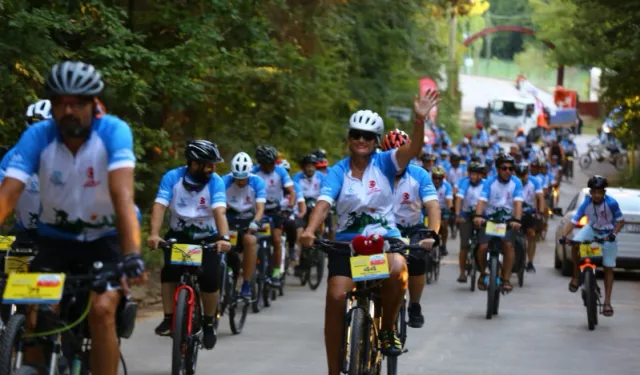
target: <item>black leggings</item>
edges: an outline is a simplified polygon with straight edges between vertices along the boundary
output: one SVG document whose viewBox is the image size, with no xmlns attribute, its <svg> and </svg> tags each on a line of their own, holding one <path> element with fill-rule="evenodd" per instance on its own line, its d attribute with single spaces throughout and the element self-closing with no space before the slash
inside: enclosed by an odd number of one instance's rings
<svg viewBox="0 0 640 375">
<path fill-rule="evenodd" d="M 201 271 L 198 276 L 199 284 L 202 292 L 207 293 L 213 293 L 219 291 L 219 280 L 220 256 L 217 251 L 204 251 L 201 267 Z M 182 274 L 183 268 L 179 265 L 171 265 L 171 252 L 164 249 L 164 265 L 161 271 L 161 283 L 178 283 Z M 211 236 L 196 240 L 192 239 L 185 235 L 179 232 L 170 231 L 165 235 L 165 240 L 172 238 L 177 240 L 178 243 L 199 245 L 203 242 L 210 244 L 218 241 L 218 236 Z"/>
<path fill-rule="evenodd" d="M 426 274 L 426 270 L 425 253 L 422 251 L 410 250 L 410 256 L 407 260 L 407 264 L 409 276 L 420 276 Z M 416 244 L 425 237 L 424 236 L 423 233 L 419 231 L 425 229 L 425 226 L 419 224 L 413 227 L 403 228 L 399 228 L 403 237 L 410 239 L 410 244 Z"/>
</svg>

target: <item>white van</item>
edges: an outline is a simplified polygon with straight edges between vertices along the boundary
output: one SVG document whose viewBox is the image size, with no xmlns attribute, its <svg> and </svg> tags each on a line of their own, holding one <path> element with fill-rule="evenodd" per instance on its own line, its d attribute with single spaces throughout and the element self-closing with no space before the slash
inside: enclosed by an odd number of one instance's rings
<svg viewBox="0 0 640 375">
<path fill-rule="evenodd" d="M 491 107 L 490 120 L 492 125 L 496 125 L 498 129 L 498 134 L 501 139 L 512 141 L 518 128 L 523 128 L 526 136 L 535 139 L 537 134 L 537 119 L 539 114 L 537 109 L 535 100 L 531 97 L 513 96 L 508 97 L 502 97 L 496 98 L 491 101 Z"/>
</svg>

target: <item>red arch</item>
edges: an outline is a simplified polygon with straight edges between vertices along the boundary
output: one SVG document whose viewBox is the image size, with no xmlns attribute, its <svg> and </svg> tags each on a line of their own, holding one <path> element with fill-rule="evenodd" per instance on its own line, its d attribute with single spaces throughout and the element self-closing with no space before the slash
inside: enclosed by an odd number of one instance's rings
<svg viewBox="0 0 640 375">
<path fill-rule="evenodd" d="M 468 47 L 470 43 L 486 35 L 498 32 L 517 32 L 533 36 L 535 37 L 536 33 L 534 30 L 519 26 L 507 25 L 497 26 L 484 29 L 477 33 L 467 38 L 463 43 L 465 47 Z M 543 43 L 550 48 L 555 50 L 555 45 L 548 41 L 543 41 Z"/>
</svg>

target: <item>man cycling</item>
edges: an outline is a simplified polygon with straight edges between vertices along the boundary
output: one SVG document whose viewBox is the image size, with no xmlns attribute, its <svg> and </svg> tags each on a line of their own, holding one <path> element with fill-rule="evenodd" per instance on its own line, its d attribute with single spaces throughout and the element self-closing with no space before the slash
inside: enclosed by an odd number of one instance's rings
<svg viewBox="0 0 640 375">
<path fill-rule="evenodd" d="M 468 177 L 463 177 L 459 182 L 455 202 L 455 213 L 456 221 L 459 226 L 460 238 L 459 267 L 460 273 L 457 282 L 462 283 L 467 283 L 466 268 L 466 263 L 468 255 L 469 243 L 472 233 L 472 222 L 477 204 L 483 188 L 483 177 L 484 169 L 483 165 L 477 162 L 470 162 L 468 169 Z"/>
<path fill-rule="evenodd" d="M 516 144 L 521 150 L 525 148 L 527 144 L 527 138 L 524 132 L 524 128 L 518 128 L 517 131 L 514 141 Z"/>
<path fill-rule="evenodd" d="M 466 176 L 467 170 L 464 165 L 461 165 L 460 160 L 460 156 L 456 154 L 451 154 L 451 165 L 447 173 L 446 178 L 449 183 L 453 186 L 455 190 L 460 180 Z"/>
<path fill-rule="evenodd" d="M 10 214 L 34 173 L 38 174 L 39 180 L 48 182 L 40 186 L 41 208 L 38 226 L 37 253 L 30 266 L 31 271 L 87 273 L 96 261 L 109 264 L 122 262 L 127 281 L 138 285 L 145 281 L 144 265 L 140 252 L 140 229 L 134 206 L 134 173 L 135 159 L 132 134 L 128 125 L 119 118 L 99 112 L 97 98 L 102 92 L 104 84 L 100 74 L 93 66 L 80 62 L 67 61 L 53 66 L 45 82 L 46 97 L 51 100 L 52 119 L 43 120 L 29 127 L 23 134 L 9 163 L 0 190 L 0 224 Z M 90 366 L 94 375 L 117 375 L 120 356 L 116 331 L 115 315 L 122 293 L 113 286 L 102 294 L 92 293 L 88 321 L 92 342 Z M 35 328 L 35 312 L 29 316 L 29 330 Z M 33 350 L 24 354 L 29 358 Z M 126 288 L 124 281 L 120 284 Z"/>
<path fill-rule="evenodd" d="M 483 124 L 479 121 L 476 125 L 477 133 L 476 133 L 471 140 L 471 144 L 475 147 L 480 147 L 482 144 L 487 143 L 488 145 L 489 138 L 487 133 L 484 128 Z"/>
<path fill-rule="evenodd" d="M 210 251 L 204 252 L 201 267 L 203 271 L 199 276 L 199 284 L 202 291 L 202 298 L 204 313 L 203 344 L 206 349 L 213 349 L 217 340 L 213 322 L 217 309 L 219 290 L 219 277 L 220 257 L 218 252 L 228 252 L 231 248 L 228 224 L 226 216 L 226 200 L 225 185 L 220 176 L 214 173 L 215 164 L 223 162 L 216 145 L 205 139 L 188 142 L 185 148 L 186 165 L 169 171 L 162 177 L 151 215 L 150 224 L 150 235 L 147 242 L 150 249 L 157 249 L 163 239 L 159 236 L 167 207 L 171 211 L 170 228 L 165 237 L 165 241 L 172 238 L 183 244 L 216 244 L 217 252 Z M 181 275 L 181 267 L 171 264 L 171 250 L 164 250 L 164 265 L 161 271 L 161 277 L 164 318 L 155 330 L 157 335 L 168 337 L 171 333 L 175 291 Z"/>
<path fill-rule="evenodd" d="M 304 202 L 312 202 L 315 204 L 320 194 L 320 189 L 326 175 L 316 170 L 317 159 L 315 154 L 310 154 L 303 157 L 300 164 L 302 171 L 297 173 L 293 178 L 294 183 L 300 186 L 300 197 L 306 201 Z M 297 238 L 300 238 L 304 226 L 297 229 Z M 318 230 L 323 230 L 323 226 Z M 306 214 L 311 213 L 307 210 Z"/>
<path fill-rule="evenodd" d="M 281 274 L 280 270 L 281 260 L 281 246 L 283 226 L 285 217 L 280 213 L 284 209 L 292 209 L 296 201 L 296 194 L 293 183 L 287 171 L 282 166 L 276 166 L 277 152 L 274 147 L 267 145 L 260 145 L 256 150 L 255 156 L 259 166 L 254 166 L 253 173 L 260 177 L 264 180 L 266 185 L 267 199 L 265 207 L 265 215 L 271 219 L 273 252 L 271 261 L 272 271 L 272 275 L 267 281 L 276 287 L 280 287 L 280 280 Z M 283 202 L 284 195 L 283 191 L 288 192 L 288 200 Z M 286 207 L 282 206 L 282 203 L 286 203 Z"/>
<path fill-rule="evenodd" d="M 436 158 L 435 154 L 431 153 L 426 153 L 422 155 L 421 159 L 423 163 L 423 167 L 427 172 L 431 172 L 432 169 L 436 162 Z"/>
<path fill-rule="evenodd" d="M 510 292 L 513 288 L 510 280 L 514 259 L 514 232 L 520 229 L 521 225 L 523 196 L 522 191 L 522 183 L 512 173 L 514 169 L 514 160 L 510 155 L 501 154 L 496 161 L 498 175 L 487 179 L 483 184 L 483 189 L 477 205 L 474 224 L 479 227 L 487 220 L 500 222 L 509 221 L 509 227 L 504 238 L 502 238 L 504 263 L 503 261 L 502 289 L 506 292 Z M 486 271 L 486 264 L 489 236 L 484 233 L 486 228 L 482 228 L 479 239 L 478 258 L 479 269 L 481 274 L 478 280 L 477 286 L 479 290 L 486 290 L 484 279 Z"/>
<path fill-rule="evenodd" d="M 544 207 L 542 186 L 540 182 L 537 178 L 530 175 L 529 166 L 527 163 L 518 163 L 515 167 L 515 174 L 520 180 L 523 186 L 522 217 L 522 227 L 527 237 L 527 249 L 526 249 L 528 261 L 526 268 L 527 272 L 536 272 L 533 262 L 536 250 L 536 231 L 537 223 L 541 217 L 541 213 Z"/>
<path fill-rule="evenodd" d="M 251 173 L 253 166 L 251 158 L 246 152 L 240 152 L 234 156 L 231 162 L 231 172 L 222 177 L 226 189 L 227 215 L 229 226 L 242 228 L 237 234 L 236 251 L 243 253 L 243 276 L 244 280 L 241 287 L 241 296 L 245 298 L 251 297 L 251 279 L 254 273 L 257 256 L 257 237 L 253 234 L 260 230 L 266 199 L 265 182 L 259 177 Z"/>
<path fill-rule="evenodd" d="M 407 167 L 397 172 L 395 179 L 393 210 L 397 226 L 402 236 L 409 239 L 411 244 L 416 244 L 422 239 L 420 230 L 425 228 L 422 222 L 422 207 L 428 212 L 428 230 L 439 231 L 441 214 L 435 188 L 428 173 L 422 168 L 411 165 Z M 418 254 L 414 252 L 414 256 L 421 260 L 410 260 L 408 264 L 409 282 L 408 288 L 410 301 L 408 308 L 409 321 L 408 326 L 415 328 L 421 328 L 424 324 L 424 317 L 421 312 L 420 302 L 426 279 L 426 265 L 423 254 Z M 382 143 L 383 151 L 398 149 L 410 141 L 409 136 L 403 131 L 396 129 L 386 134 Z"/>
<path fill-rule="evenodd" d="M 608 183 L 607 179 L 598 175 L 589 178 L 588 185 L 590 193 L 581 204 L 571 220 L 564 229 L 561 243 L 566 243 L 566 236 L 570 234 L 575 226 L 583 216 L 587 216 L 589 222 L 572 237 L 574 241 L 581 242 L 596 239 L 606 239 L 602 246 L 605 287 L 605 296 L 603 306 L 603 315 L 609 317 L 613 315 L 614 311 L 611 304 L 611 297 L 614 278 L 613 271 L 616 265 L 617 247 L 616 237 L 624 225 L 624 218 L 617 201 L 612 197 L 606 194 Z M 574 294 L 580 286 L 579 275 L 579 267 L 580 261 L 578 245 L 572 246 L 573 276 L 568 289 Z"/>
<path fill-rule="evenodd" d="M 316 158 L 316 162 L 315 164 L 317 171 L 325 175 L 327 175 L 328 171 L 327 169 L 329 165 L 325 149 L 319 148 L 314 151 L 314 155 Z"/>
<path fill-rule="evenodd" d="M 468 162 L 470 157 L 473 153 L 473 149 L 469 143 L 469 139 L 465 137 L 461 141 L 458 145 L 457 148 L 458 153 L 462 159 Z"/>
<path fill-rule="evenodd" d="M 298 254 L 296 247 L 305 224 L 304 219 L 307 214 L 306 202 L 299 182 L 293 181 L 293 186 L 296 193 L 296 203 L 295 207 L 288 217 L 285 217 L 283 224 L 288 245 L 289 245 L 289 258 L 295 262 L 298 260 Z M 280 165 L 289 173 L 291 168 L 290 164 L 287 160 L 283 160 Z M 285 206 L 288 202 L 289 198 L 285 190 L 282 204 L 280 205 Z M 287 210 L 283 210 L 283 214 L 286 213 Z"/>
<path fill-rule="evenodd" d="M 448 181 L 445 181 L 445 169 L 437 166 L 433 168 L 431 173 L 434 186 L 436 190 L 440 209 L 443 216 L 447 216 L 453 213 L 453 189 L 451 185 Z M 448 225 L 441 225 L 439 231 L 441 256 L 447 256 L 448 252 L 446 247 L 448 235 Z"/>
<path fill-rule="evenodd" d="M 573 135 L 569 135 L 561 142 L 561 146 L 565 152 L 565 162 L 563 166 L 563 174 L 567 177 L 573 178 L 573 164 L 574 154 L 576 154 L 577 146 L 574 141 Z"/>
<path fill-rule="evenodd" d="M 400 233 L 396 226 L 393 211 L 393 185 L 397 171 L 407 166 L 412 158 L 420 154 L 421 142 L 408 143 L 400 148 L 384 152 L 374 152 L 383 131 L 383 120 L 377 113 L 368 110 L 355 112 L 349 122 L 348 144 L 351 155 L 332 167 L 323 184 L 318 202 L 311 215 L 309 223 L 302 236 L 302 244 L 310 247 L 315 239 L 315 233 L 324 220 L 331 206 L 335 200 L 339 224 L 336 238 L 340 241 L 349 241 L 359 234 L 367 235 L 379 234 L 386 238 L 400 238 Z M 354 289 L 348 257 L 329 255 L 329 274 L 325 313 L 325 338 L 329 375 L 340 374 L 341 348 L 344 337 L 344 318 L 346 302 L 346 292 Z M 404 257 L 398 254 L 388 254 L 390 277 L 384 280 L 381 291 L 382 316 L 380 336 L 383 354 L 389 356 L 399 356 L 403 349 L 394 327 L 407 285 L 407 267 Z M 423 98 L 414 100 L 414 111 L 416 115 L 412 137 L 417 140 L 424 139 L 424 119 L 431 109 L 437 102 L 437 92 L 429 90 Z"/>
</svg>

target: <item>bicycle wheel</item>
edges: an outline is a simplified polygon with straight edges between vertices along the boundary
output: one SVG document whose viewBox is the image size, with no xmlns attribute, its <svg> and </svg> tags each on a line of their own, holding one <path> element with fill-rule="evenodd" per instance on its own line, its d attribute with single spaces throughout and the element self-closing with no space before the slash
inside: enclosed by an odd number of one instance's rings
<svg viewBox="0 0 640 375">
<path fill-rule="evenodd" d="M 398 374 L 397 369 L 397 361 L 398 357 L 386 357 L 387 367 L 387 374 L 390 375 L 396 375 Z"/>
<path fill-rule="evenodd" d="M 9 319 L 7 323 L 0 339 L 0 374 L 12 374 L 15 368 L 14 348 L 21 339 L 25 331 L 24 325 L 26 320 L 25 316 L 22 314 L 14 314 Z"/>
<path fill-rule="evenodd" d="M 614 158 L 614 166 L 617 170 L 622 171 L 627 167 L 629 163 L 628 158 L 626 155 L 621 154 Z"/>
<path fill-rule="evenodd" d="M 349 364 L 348 371 L 348 375 L 359 375 L 363 374 L 367 366 L 367 353 L 365 353 L 365 342 L 369 339 L 367 330 L 366 329 L 366 320 L 365 311 L 360 308 L 356 308 L 351 311 L 351 319 L 350 326 L 345 328 L 350 328 L 350 334 L 348 338 L 349 350 L 349 356 L 348 360 Z"/>
<path fill-rule="evenodd" d="M 402 344 L 403 349 L 405 344 L 407 335 L 407 323 L 406 319 L 407 315 L 407 301 L 405 296 L 401 305 L 401 307 L 397 317 L 396 326 L 396 331 L 399 338 Z"/>
<path fill-rule="evenodd" d="M 252 292 L 252 309 L 254 313 L 259 313 L 264 305 L 263 297 L 264 291 L 266 287 L 266 274 L 264 269 L 265 261 L 264 250 L 262 246 L 258 250 L 258 254 L 257 258 L 255 275 L 254 277 L 255 281 L 253 285 Z"/>
<path fill-rule="evenodd" d="M 583 169 L 588 169 L 592 162 L 592 160 L 591 156 L 587 153 L 588 154 L 583 154 L 583 155 L 579 157 L 579 164 L 582 170 Z"/>
<path fill-rule="evenodd" d="M 519 287 L 523 287 L 524 281 L 524 276 L 526 264 L 525 260 L 526 258 L 525 250 L 526 246 L 525 247 L 524 239 L 520 237 L 520 238 L 516 239 L 516 250 L 515 248 L 516 254 L 516 267 Z"/>
<path fill-rule="evenodd" d="M 197 360 L 200 346 L 200 342 L 202 335 L 201 329 L 204 325 L 202 311 L 201 301 L 199 293 L 196 290 L 194 298 L 194 305 L 192 313 L 192 330 L 187 339 L 187 348 L 185 358 L 185 367 L 187 375 L 194 375 L 196 372 Z"/>
<path fill-rule="evenodd" d="M 181 289 L 178 294 L 174 315 L 172 357 L 172 375 L 182 375 L 187 374 L 186 369 L 186 363 L 185 359 L 189 344 L 188 320 L 189 308 L 188 299 L 189 301 L 189 291 L 186 289 Z"/>
<path fill-rule="evenodd" d="M 429 285 L 433 282 L 434 264 L 434 262 L 432 256 L 428 254 L 425 258 L 426 268 L 426 284 Z M 434 251 L 438 251 L 437 249 Z"/>
<path fill-rule="evenodd" d="M 494 309 L 496 305 L 496 298 L 498 290 L 497 285 L 497 277 L 498 267 L 497 265 L 498 261 L 497 256 L 491 254 L 490 261 L 490 272 L 488 276 L 487 301 L 486 315 L 486 319 L 491 319 L 494 313 Z"/>
<path fill-rule="evenodd" d="M 440 267 L 441 259 L 439 252 L 438 253 L 435 257 L 435 259 L 433 263 L 433 280 L 437 282 L 439 278 Z"/>
<path fill-rule="evenodd" d="M 585 294 L 585 303 L 587 312 L 588 330 L 594 330 L 597 323 L 597 298 L 595 288 L 595 275 L 592 270 L 588 270 L 588 271 L 584 273 L 583 290 Z"/>
<path fill-rule="evenodd" d="M 474 258 L 471 261 L 470 282 L 471 280 L 470 291 L 474 293 L 476 286 L 477 268 L 477 264 Z"/>
<path fill-rule="evenodd" d="M 307 279 L 311 290 L 315 290 L 318 288 L 322 281 L 324 270 L 324 260 L 325 258 L 324 253 L 316 249 L 312 249 L 309 255 L 309 269 L 307 273 Z"/>
<path fill-rule="evenodd" d="M 229 317 L 230 327 L 233 334 L 239 334 L 242 332 L 250 306 L 249 302 L 243 299 L 239 299 L 236 291 L 237 289 L 238 279 L 236 278 L 233 283 L 234 287 L 231 289 L 233 290 L 231 295 L 233 299 L 230 306 L 229 313 Z"/>
</svg>

